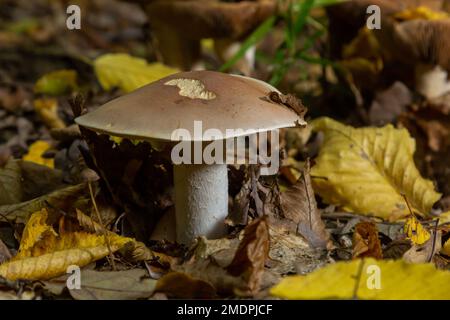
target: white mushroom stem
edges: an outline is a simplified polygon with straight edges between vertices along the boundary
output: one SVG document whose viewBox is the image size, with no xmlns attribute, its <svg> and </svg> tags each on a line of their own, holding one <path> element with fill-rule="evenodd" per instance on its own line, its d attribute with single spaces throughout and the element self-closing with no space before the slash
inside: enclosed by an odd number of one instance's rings
<svg viewBox="0 0 450 320">
<path fill-rule="evenodd" d="M 226 235 L 226 230 L 225 219 L 228 213 L 228 187 L 227 164 L 214 164 L 210 165 L 202 164 L 183 164 L 174 166 L 175 203 L 176 217 L 176 224 L 177 242 L 188 245 L 197 237 L 201 235 L 212 239 L 221 237 Z"/>
</svg>

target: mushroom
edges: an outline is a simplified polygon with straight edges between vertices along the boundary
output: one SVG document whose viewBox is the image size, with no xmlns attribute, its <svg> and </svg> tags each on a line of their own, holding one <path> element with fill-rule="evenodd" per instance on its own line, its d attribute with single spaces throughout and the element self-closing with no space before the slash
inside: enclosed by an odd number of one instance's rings
<svg viewBox="0 0 450 320">
<path fill-rule="evenodd" d="M 148 17 L 153 34 L 153 39 L 164 63 L 186 70 L 190 69 L 200 57 L 200 40 L 206 38 L 228 40 L 232 46 L 236 46 L 236 42 L 246 36 L 263 21 L 276 11 L 276 1 L 270 0 L 226 2 L 217 0 L 149 0 L 151 1 L 140 1 Z M 218 46 L 220 53 L 226 56 L 229 49 Z"/>
<path fill-rule="evenodd" d="M 222 146 L 236 138 L 282 128 L 306 124 L 301 113 L 295 112 L 285 104 L 273 101 L 269 98 L 276 89 L 262 81 L 250 78 L 209 71 L 192 71 L 175 74 L 159 80 L 109 102 L 94 111 L 78 117 L 75 121 L 80 125 L 97 132 L 132 140 L 144 140 L 154 144 L 169 144 L 172 149 L 171 158 L 174 165 L 175 213 L 177 242 L 189 244 L 199 235 L 217 239 L 226 234 L 225 219 L 228 214 L 228 186 L 227 163 L 218 161 L 211 163 L 203 160 L 203 152 L 214 143 L 222 142 Z M 174 157 L 181 154 L 178 149 L 180 145 L 193 147 L 190 152 L 183 149 L 182 158 L 189 157 L 188 161 L 180 161 Z M 198 124 L 201 124 L 203 134 L 198 134 Z M 213 130 L 222 134 L 206 135 Z M 180 139 L 179 133 L 189 133 Z"/>
<path fill-rule="evenodd" d="M 416 87 L 417 91 L 428 98 L 433 98 L 447 92 L 449 88 L 446 82 L 447 74 L 450 70 L 450 18 L 445 18 L 444 7 L 445 2 L 441 0 L 402 0 L 393 2 L 389 0 L 354 0 L 344 3 L 331 6 L 326 10 L 330 20 L 329 26 L 332 31 L 330 41 L 332 55 L 339 57 L 342 51 L 343 45 L 355 36 L 359 29 L 364 26 L 367 18 L 366 10 L 369 5 L 375 4 L 381 8 L 381 29 L 372 31 L 382 49 L 386 72 L 395 76 L 401 76 L 402 81 Z M 426 20 L 419 18 L 406 20 L 402 18 L 402 13 L 418 7 L 427 8 L 430 12 L 437 11 L 443 18 Z M 410 83 L 411 79 L 415 79 L 415 83 Z"/>
</svg>

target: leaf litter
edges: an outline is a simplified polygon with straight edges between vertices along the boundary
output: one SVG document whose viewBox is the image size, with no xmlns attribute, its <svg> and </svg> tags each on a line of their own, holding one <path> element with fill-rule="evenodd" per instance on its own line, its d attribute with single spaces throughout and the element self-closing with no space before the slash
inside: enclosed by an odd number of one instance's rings
<svg viewBox="0 0 450 320">
<path fill-rule="evenodd" d="M 87 19 L 91 27 L 68 36 L 37 17 L 28 26 L 20 26 L 8 15 L 0 62 L 7 67 L 0 75 L 0 297 L 10 299 L 70 298 L 77 299 L 229 298 L 273 298 L 300 299 L 321 298 L 400 299 L 447 298 L 450 249 L 449 229 L 450 195 L 448 180 L 449 133 L 447 129 L 450 103 L 446 82 L 435 86 L 445 90 L 440 96 L 426 83 L 410 83 L 412 66 L 390 68 L 396 57 L 377 35 L 365 29 L 333 41 L 341 44 L 341 50 L 330 49 L 337 68 L 324 67 L 327 73 L 316 81 L 321 96 L 300 90 L 299 75 L 290 66 L 278 87 L 285 95 L 273 92 L 265 98 L 305 115 L 306 109 L 297 97 L 310 107 L 310 126 L 281 131 L 283 149 L 280 173 L 273 177 L 260 176 L 258 166 L 230 167 L 230 199 L 233 203 L 227 222 L 230 233 L 220 240 L 201 237 L 189 248 L 164 239 L 153 240 L 149 237 L 160 219 L 173 209 L 172 165 L 158 146 L 125 140 L 113 142 L 114 137 L 96 134 L 73 124 L 73 117 L 178 70 L 157 62 L 148 62 L 141 56 L 156 57 L 159 52 L 142 52 L 144 14 L 133 4 L 113 4 L 106 15 L 114 19 Z M 422 20 L 421 25 L 433 21 L 440 29 L 448 15 L 425 8 L 399 11 L 392 23 L 404 27 L 410 21 Z M 360 267 L 378 266 L 384 275 L 381 290 L 367 291 L 364 285 L 369 280 Z M 66 289 L 68 262 L 80 265 L 83 282 L 80 290 Z M 113 41 L 98 29 L 100 21 L 119 36 Z M 94 0 L 87 11 L 95 17 L 106 16 Z M 257 63 L 252 72 L 265 81 L 265 64 Z M 63 53 L 47 53 L 47 45 L 54 41 Z M 38 1 L 29 7 L 37 14 L 46 6 Z M 302 62 L 302 68 L 312 73 L 315 68 Z M 26 16 L 19 0 L 15 10 Z M 345 82 L 340 79 L 339 69 L 345 69 Z M 23 279 L 30 279 L 24 289 L 20 289 Z M 405 74 L 393 75 L 388 72 L 394 69 Z M 330 68 L 339 76 L 329 77 Z M 216 62 L 209 56 L 211 70 Z M 435 70 L 447 72 L 445 65 Z"/>
</svg>

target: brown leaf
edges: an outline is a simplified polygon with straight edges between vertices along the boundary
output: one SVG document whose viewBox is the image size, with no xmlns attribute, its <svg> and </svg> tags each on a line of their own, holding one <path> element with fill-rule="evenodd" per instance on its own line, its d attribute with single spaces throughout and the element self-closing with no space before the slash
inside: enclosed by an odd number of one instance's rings
<svg viewBox="0 0 450 320">
<path fill-rule="evenodd" d="M 255 220 L 246 227 L 244 231 L 244 236 L 240 244 L 231 264 L 227 267 L 227 271 L 234 276 L 239 276 L 243 278 L 247 284 L 249 292 L 254 292 L 258 290 L 261 283 L 265 262 L 268 256 L 269 250 L 269 231 L 266 216 Z"/>
<path fill-rule="evenodd" d="M 68 290 L 75 300 L 126 300 L 148 298 L 152 295 L 156 284 L 156 280 L 148 278 L 147 271 L 143 269 L 133 269 L 121 271 L 104 271 L 86 270 L 82 269 L 80 274 L 81 282 L 81 288 Z M 48 281 L 44 281 L 45 289 L 56 295 L 60 295 L 67 284 L 68 275 L 65 275 Z"/>
<path fill-rule="evenodd" d="M 155 290 L 157 292 L 163 292 L 169 296 L 184 299 L 202 299 L 212 298 L 216 296 L 216 291 L 214 287 L 209 283 L 202 280 L 196 279 L 185 273 L 179 272 L 171 272 L 158 280 Z"/>
<path fill-rule="evenodd" d="M 172 265 L 173 272 L 164 276 L 158 281 L 157 290 L 168 294 L 173 297 L 181 298 L 212 297 L 218 294 L 223 295 L 236 294 L 246 296 L 255 294 L 260 288 L 263 278 L 265 261 L 268 257 L 269 241 L 268 226 L 265 218 L 256 219 L 243 230 L 244 235 L 238 247 L 235 240 L 226 239 L 208 240 L 200 238 L 189 259 L 180 265 Z"/>
<path fill-rule="evenodd" d="M 376 225 L 371 222 L 365 221 L 358 223 L 355 227 L 355 231 L 353 235 L 353 258 L 372 257 L 376 259 L 382 259 L 382 254 L 381 245 L 380 241 L 378 237 L 378 231 Z"/>
<path fill-rule="evenodd" d="M 437 231 L 436 237 L 434 231 L 431 231 L 431 236 L 429 240 L 422 245 L 417 245 L 413 244 L 411 248 L 403 254 L 403 259 L 409 263 L 426 263 L 432 261 L 435 254 L 439 253 L 441 249 L 441 231 Z"/>
<path fill-rule="evenodd" d="M 15 220 L 22 223 L 27 221 L 29 215 L 44 208 L 49 206 L 53 208 L 57 208 L 64 211 L 68 211 L 73 208 L 74 204 L 83 199 L 86 194 L 86 184 L 78 184 L 80 185 L 71 186 L 56 190 L 48 194 L 31 200 L 9 205 L 4 205 L 0 206 L 0 212 L 10 220 Z"/>
<path fill-rule="evenodd" d="M 329 241 L 329 235 L 321 218 L 314 195 L 314 191 L 311 184 L 309 160 L 307 161 L 302 175 L 297 182 L 297 183 L 281 194 L 281 205 L 284 217 L 293 221 L 297 224 L 297 231 L 306 238 L 312 247 L 319 248 L 326 248 Z"/>
<path fill-rule="evenodd" d="M 303 274 L 307 274 L 329 262 L 325 250 L 312 248 L 302 236 L 297 234 L 297 232 L 292 232 L 289 224 L 282 220 L 271 219 L 269 224 L 270 244 L 269 258 L 265 265 L 273 272 L 279 275 L 285 275 L 294 273 Z"/>
<path fill-rule="evenodd" d="M 290 108 L 295 112 L 302 118 L 303 118 L 307 111 L 307 109 L 298 98 L 291 94 L 284 95 L 274 91 L 269 92 L 269 99 L 274 102 L 280 104 L 282 104 Z"/>
</svg>

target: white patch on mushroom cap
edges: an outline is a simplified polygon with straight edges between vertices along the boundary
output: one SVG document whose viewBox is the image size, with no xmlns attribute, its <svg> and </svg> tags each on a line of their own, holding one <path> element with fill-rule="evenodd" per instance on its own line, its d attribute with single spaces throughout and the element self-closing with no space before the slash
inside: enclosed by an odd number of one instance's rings
<svg viewBox="0 0 450 320">
<path fill-rule="evenodd" d="M 211 100 L 216 98 L 216 94 L 213 92 L 207 90 L 202 82 L 196 79 L 185 79 L 182 78 L 178 79 L 172 79 L 165 83 L 165 85 L 178 86 L 179 90 L 179 95 L 187 97 L 191 99 L 196 99 Z"/>
</svg>

